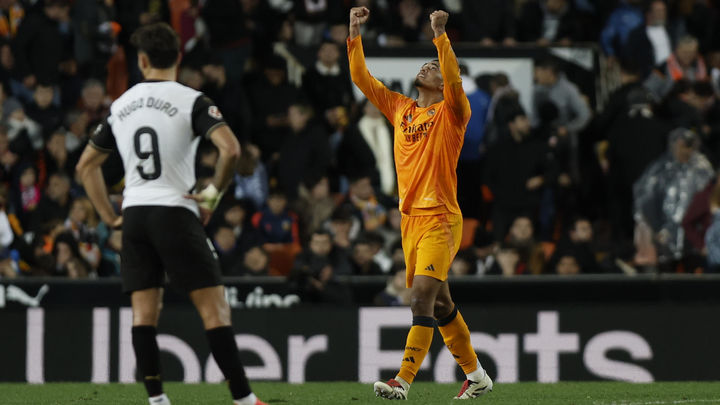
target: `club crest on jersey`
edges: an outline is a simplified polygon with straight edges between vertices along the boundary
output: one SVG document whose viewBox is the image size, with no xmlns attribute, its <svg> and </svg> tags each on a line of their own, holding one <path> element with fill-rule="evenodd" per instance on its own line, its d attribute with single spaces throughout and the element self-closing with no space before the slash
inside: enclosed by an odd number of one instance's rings
<svg viewBox="0 0 720 405">
<path fill-rule="evenodd" d="M 215 106 L 210 106 L 208 109 L 208 115 L 216 119 L 222 119 L 222 115 L 218 108 Z"/>
<path fill-rule="evenodd" d="M 430 109 L 427 114 L 430 116 L 433 116 L 435 113 L 436 112 L 434 108 L 432 109 Z"/>
</svg>

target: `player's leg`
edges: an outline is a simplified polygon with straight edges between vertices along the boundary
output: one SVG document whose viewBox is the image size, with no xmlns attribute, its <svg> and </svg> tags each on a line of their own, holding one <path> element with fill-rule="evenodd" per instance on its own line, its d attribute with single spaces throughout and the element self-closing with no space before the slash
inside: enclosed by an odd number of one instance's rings
<svg viewBox="0 0 720 405">
<path fill-rule="evenodd" d="M 167 395 L 163 394 L 158 344 L 156 339 L 158 320 L 162 304 L 164 274 L 162 263 L 157 252 L 148 238 L 147 220 L 152 214 L 153 207 L 128 207 L 123 213 L 122 253 L 121 274 L 123 290 L 131 295 L 133 317 L 132 340 L 137 366 L 142 376 L 151 404 L 170 405 Z"/>
<path fill-rule="evenodd" d="M 210 348 L 215 360 L 223 374 L 228 381 L 230 390 L 236 405 L 258 405 L 262 404 L 252 392 L 241 361 L 239 351 L 235 342 L 234 333 L 231 326 L 230 308 L 224 296 L 224 287 L 220 285 L 198 289 L 190 292 L 190 297 L 202 318 Z"/>
<path fill-rule="evenodd" d="M 433 311 L 435 298 L 443 282 L 431 277 L 416 274 L 413 279 L 411 290 L 411 309 L 413 316 L 412 326 L 407 336 L 401 367 L 396 377 L 386 382 L 379 381 L 374 384 L 374 390 L 377 396 L 381 396 L 388 399 L 406 399 L 410 386 L 414 380 L 420 367 L 430 348 L 434 331 L 434 324 Z"/>
<path fill-rule="evenodd" d="M 492 381 L 480 364 L 471 342 L 469 328 L 451 297 L 447 280 L 446 280 L 439 292 L 434 306 L 434 315 L 437 320 L 438 328 L 442 335 L 445 343 L 452 355 L 463 370 L 467 377 L 466 381 L 457 397 L 459 399 L 474 398 L 492 390 Z"/>
<path fill-rule="evenodd" d="M 163 288 L 150 288 L 132 292 L 131 298 L 133 318 L 132 329 L 132 342 L 136 359 L 137 367 L 141 374 L 149 399 L 150 404 L 160 404 L 164 405 L 171 404 L 163 392 L 161 374 L 159 350 L 156 337 L 157 333 L 157 325 L 162 305 Z"/>
</svg>

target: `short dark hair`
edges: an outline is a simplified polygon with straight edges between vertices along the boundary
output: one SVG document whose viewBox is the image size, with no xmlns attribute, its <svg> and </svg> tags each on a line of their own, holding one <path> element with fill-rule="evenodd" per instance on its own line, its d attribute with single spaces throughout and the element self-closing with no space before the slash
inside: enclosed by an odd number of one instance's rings
<svg viewBox="0 0 720 405">
<path fill-rule="evenodd" d="M 132 45 L 140 52 L 146 53 L 153 68 L 166 69 L 171 67 L 176 64 L 180 52 L 179 47 L 179 37 L 171 27 L 166 23 L 160 23 L 148 24 L 136 30 L 132 35 L 130 40 Z"/>
<path fill-rule="evenodd" d="M 318 228 L 313 231 L 311 235 L 311 240 L 315 235 L 322 236 L 327 236 L 331 241 L 332 239 L 332 235 L 328 230 L 320 228 Z"/>
<path fill-rule="evenodd" d="M 534 65 L 536 68 L 540 68 L 545 69 L 552 71 L 556 76 L 561 70 L 560 65 L 557 60 L 550 56 L 545 56 L 539 58 L 535 60 Z"/>
</svg>

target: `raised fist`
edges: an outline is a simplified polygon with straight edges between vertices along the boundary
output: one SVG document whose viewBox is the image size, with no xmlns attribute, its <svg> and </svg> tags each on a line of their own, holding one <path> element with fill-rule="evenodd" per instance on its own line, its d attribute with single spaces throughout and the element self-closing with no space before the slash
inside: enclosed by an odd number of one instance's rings
<svg viewBox="0 0 720 405">
<path fill-rule="evenodd" d="M 437 32 L 438 31 L 442 31 L 444 32 L 446 24 L 450 15 L 446 12 L 441 10 L 437 10 L 430 14 L 431 27 L 433 31 Z"/>
<path fill-rule="evenodd" d="M 350 26 L 358 26 L 366 23 L 369 17 L 370 12 L 368 8 L 364 7 L 355 7 L 350 10 Z"/>
</svg>

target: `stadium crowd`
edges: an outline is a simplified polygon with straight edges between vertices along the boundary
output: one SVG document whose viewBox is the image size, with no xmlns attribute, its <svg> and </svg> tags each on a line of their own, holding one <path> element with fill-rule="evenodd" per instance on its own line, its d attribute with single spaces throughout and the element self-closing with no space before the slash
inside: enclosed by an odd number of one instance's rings
<svg viewBox="0 0 720 405">
<path fill-rule="evenodd" d="M 462 249 L 452 266 L 452 276 L 666 272 L 714 272 L 720 265 L 720 190 L 714 173 L 720 161 L 720 2 L 709 0 L 514 0 L 134 0 L 0 0 L 0 225 L 0 277 L 63 276 L 73 278 L 118 276 L 122 233 L 101 223 L 73 172 L 79 156 L 113 99 L 141 79 L 129 35 L 140 25 L 166 20 L 179 33 L 183 55 L 178 81 L 212 97 L 241 142 L 242 155 L 234 181 L 207 228 L 226 276 L 283 275 L 307 300 L 341 302 L 347 297 L 336 275 L 392 275 L 378 302 L 389 304 L 403 302 L 404 268 L 392 149 L 392 127 L 375 107 L 354 95 L 345 55 L 348 9 L 356 4 L 370 7 L 373 16 L 362 32 L 365 47 L 399 47 L 432 39 L 427 16 L 432 8 L 450 11 L 448 33 L 454 43 L 465 42 L 479 47 L 558 46 L 596 43 L 621 82 L 606 104 L 595 108 L 564 73 L 562 63 L 550 56 L 536 60 L 532 108 L 526 111 L 505 72 L 473 75 L 461 64 L 465 90 L 473 110 L 458 168 L 458 197 L 466 219 Z M 200 143 L 196 171 L 199 187 L 211 179 L 218 153 L 210 143 Z M 120 157 L 114 154 L 104 166 L 105 181 L 113 188 L 113 203 L 120 207 L 123 175 Z"/>
</svg>

